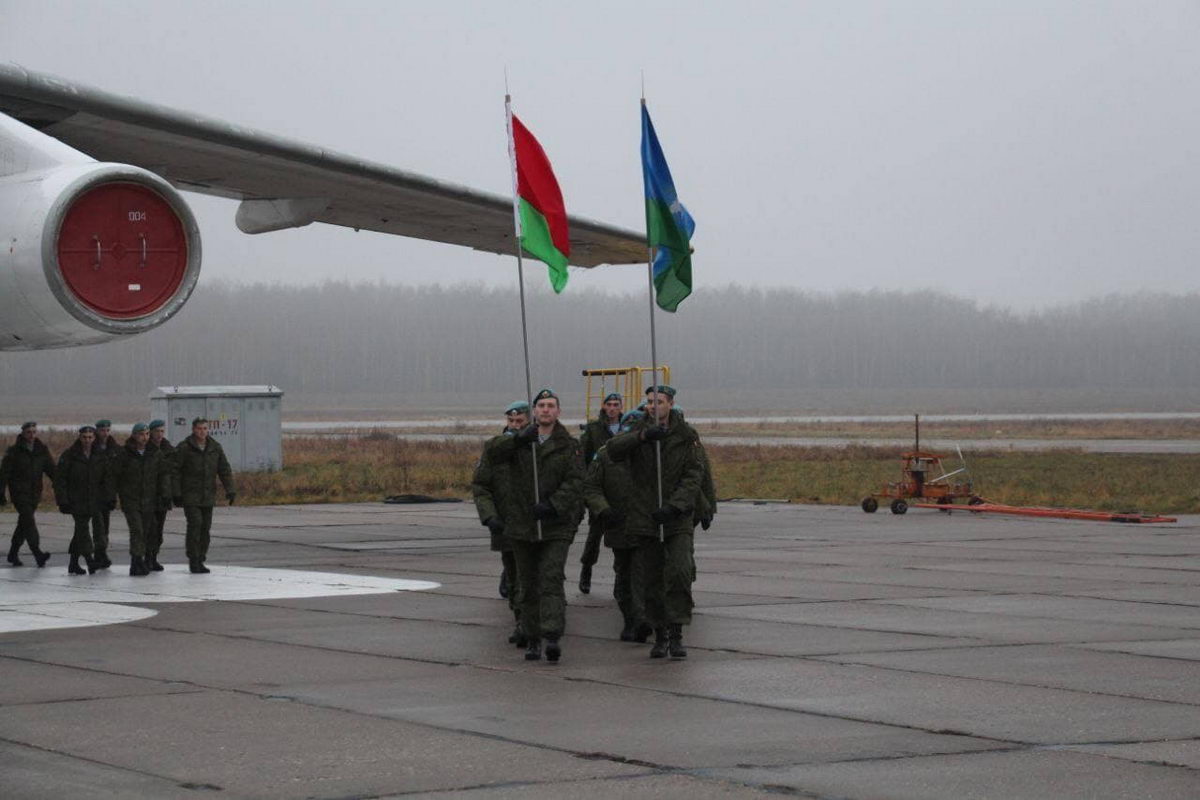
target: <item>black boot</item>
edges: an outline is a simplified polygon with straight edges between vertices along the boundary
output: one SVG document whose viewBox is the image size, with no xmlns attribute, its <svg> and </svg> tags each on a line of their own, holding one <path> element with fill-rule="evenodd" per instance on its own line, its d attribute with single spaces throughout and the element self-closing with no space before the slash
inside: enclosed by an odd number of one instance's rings
<svg viewBox="0 0 1200 800">
<path fill-rule="evenodd" d="M 653 632 L 653 628 L 646 622 L 639 622 L 635 628 L 633 641 L 640 643 L 644 643 L 647 641 L 649 634 Z"/>
<path fill-rule="evenodd" d="M 144 558 L 140 556 L 131 556 L 129 572 L 130 576 L 147 576 L 149 573 L 149 569 L 145 562 Z"/>
<path fill-rule="evenodd" d="M 146 563 L 149 570 L 154 572 L 163 571 L 163 567 L 157 560 L 157 552 L 152 552 L 147 557 Z"/>
<path fill-rule="evenodd" d="M 499 581 L 498 591 L 500 598 L 507 599 L 509 595 L 508 578 L 507 569 L 502 569 L 502 572 Z"/>
<path fill-rule="evenodd" d="M 510 635 L 508 641 L 519 648 L 525 648 L 528 644 L 528 638 L 525 634 L 519 620 L 515 624 L 513 632 Z"/>
<path fill-rule="evenodd" d="M 624 625 L 620 633 L 620 641 L 627 642 L 635 641 L 636 629 L 636 623 L 629 617 L 625 617 L 624 621 Z"/>
<path fill-rule="evenodd" d="M 191 559 L 189 562 L 189 571 L 193 574 L 205 574 L 210 572 L 210 570 L 204 566 L 203 562 L 197 559 Z"/>
<path fill-rule="evenodd" d="M 75 554 L 71 554 L 67 570 L 69 575 L 80 575 L 87 574 L 87 571 L 80 567 L 79 562 L 80 555 Z"/>
<path fill-rule="evenodd" d="M 539 639 L 535 638 L 529 638 L 525 654 L 525 660 L 532 661 L 541 659 L 542 655 L 541 643 Z"/>
<path fill-rule="evenodd" d="M 33 554 L 38 568 L 43 568 L 50 558 L 51 554 L 39 549 L 33 549 Z"/>
<path fill-rule="evenodd" d="M 586 594 L 590 594 L 592 571 L 592 565 L 588 564 L 584 564 L 581 568 L 579 582 L 578 586 L 581 593 Z"/>
<path fill-rule="evenodd" d="M 557 637 L 547 637 L 547 642 L 545 652 L 547 661 L 553 663 L 557 663 L 561 656 L 561 649 Z"/>
<path fill-rule="evenodd" d="M 655 642 L 650 651 L 650 658 L 663 658 L 667 656 L 668 644 L 667 632 L 665 628 L 654 628 Z"/>
<path fill-rule="evenodd" d="M 19 543 L 13 542 L 7 555 L 7 562 L 14 567 L 18 567 L 23 566 L 23 562 L 19 558 Z"/>
<path fill-rule="evenodd" d="M 95 570 L 106 569 L 112 566 L 112 562 L 107 556 L 107 552 L 102 550 L 96 552 L 92 558 L 92 562 L 95 566 Z"/>
<path fill-rule="evenodd" d="M 668 650 L 669 654 L 672 659 L 681 659 L 687 657 L 687 651 L 682 644 L 682 625 L 677 623 L 669 624 L 668 643 Z"/>
<path fill-rule="evenodd" d="M 87 567 L 87 571 L 89 575 L 93 574 L 102 569 L 100 563 L 92 556 L 85 555 L 84 557 Z"/>
</svg>

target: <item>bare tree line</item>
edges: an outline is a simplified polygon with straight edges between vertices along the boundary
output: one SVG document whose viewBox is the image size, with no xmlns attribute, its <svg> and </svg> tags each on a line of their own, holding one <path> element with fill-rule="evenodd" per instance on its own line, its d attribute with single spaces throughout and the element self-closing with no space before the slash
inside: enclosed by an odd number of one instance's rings
<svg viewBox="0 0 1200 800">
<path fill-rule="evenodd" d="M 875 291 L 820 295 L 795 290 L 730 287 L 697 291 L 674 315 L 659 314 L 659 352 L 687 387 L 709 389 L 901 389 L 920 386 L 970 390 L 1156 388 L 1165 393 L 1200 388 L 1200 294 L 1116 296 L 1023 314 L 937 293 Z M 237 285 L 205 282 L 177 318 L 146 335 L 89 348 L 0 355 L 0 384 L 5 398 L 89 392 L 142 398 L 155 385 L 273 383 L 290 393 L 369 393 L 494 392 L 518 394 L 523 385 L 519 311 L 515 291 L 472 286 L 440 287 L 331 283 L 320 286 Z M 530 299 L 529 314 L 535 384 L 575 386 L 582 367 L 649 364 L 646 297 L 567 290 L 562 296 L 536 291 Z"/>
</svg>

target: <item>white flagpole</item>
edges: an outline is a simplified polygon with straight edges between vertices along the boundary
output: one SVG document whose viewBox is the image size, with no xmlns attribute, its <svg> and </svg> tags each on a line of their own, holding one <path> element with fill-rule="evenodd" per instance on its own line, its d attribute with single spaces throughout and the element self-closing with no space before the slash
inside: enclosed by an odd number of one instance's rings
<svg viewBox="0 0 1200 800">
<path fill-rule="evenodd" d="M 511 95 L 505 94 L 505 107 L 512 185 L 515 248 L 517 258 L 526 390 L 529 406 L 530 423 L 537 425 L 533 414 L 533 399 L 530 364 L 525 295 L 523 273 L 523 261 L 520 240 L 522 230 L 520 222 L 517 165 L 511 106 Z M 540 491 L 538 473 L 537 442 L 530 442 L 532 462 L 535 504 L 540 503 Z M 542 524 L 540 518 L 536 523 L 538 541 L 542 541 Z"/>
</svg>

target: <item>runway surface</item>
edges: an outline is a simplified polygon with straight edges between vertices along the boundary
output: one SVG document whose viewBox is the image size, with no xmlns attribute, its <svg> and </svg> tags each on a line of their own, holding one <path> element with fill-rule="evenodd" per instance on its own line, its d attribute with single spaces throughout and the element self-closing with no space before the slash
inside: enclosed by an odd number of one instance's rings
<svg viewBox="0 0 1200 800">
<path fill-rule="evenodd" d="M 506 640 L 512 621 L 496 590 L 499 562 L 469 504 L 218 508 L 208 577 L 182 571 L 182 513 L 170 517 L 164 574 L 130 579 L 124 553 L 109 574 L 66 579 L 66 517 L 41 513 L 43 536 L 54 557 L 47 569 L 0 567 L 0 691 L 0 797 L 451 798 L 671 797 L 950 798 L 1195 798 L 1200 787 L 1200 516 L 1161 526 L 998 518 L 936 511 L 866 515 L 852 508 L 729 503 L 697 542 L 697 608 L 686 661 L 649 660 L 646 646 L 616 642 L 620 622 L 611 597 L 611 556 L 603 553 L 590 596 L 575 588 L 580 540 L 571 551 L 568 629 L 561 664 L 527 663 Z M 114 519 L 114 547 L 127 540 Z"/>
</svg>

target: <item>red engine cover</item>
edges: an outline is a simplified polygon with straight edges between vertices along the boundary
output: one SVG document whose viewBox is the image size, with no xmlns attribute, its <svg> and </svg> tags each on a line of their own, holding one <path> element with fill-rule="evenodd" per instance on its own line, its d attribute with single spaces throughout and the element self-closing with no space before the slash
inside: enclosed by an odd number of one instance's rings
<svg viewBox="0 0 1200 800">
<path fill-rule="evenodd" d="M 188 263 L 188 242 L 181 220 L 165 199 L 151 188 L 139 184 L 122 182 L 103 184 L 86 191 L 74 200 L 64 216 L 57 242 L 57 253 L 60 271 L 68 288 L 80 302 L 103 316 L 116 319 L 138 318 L 155 312 L 170 300 L 182 283 Z"/>
</svg>

